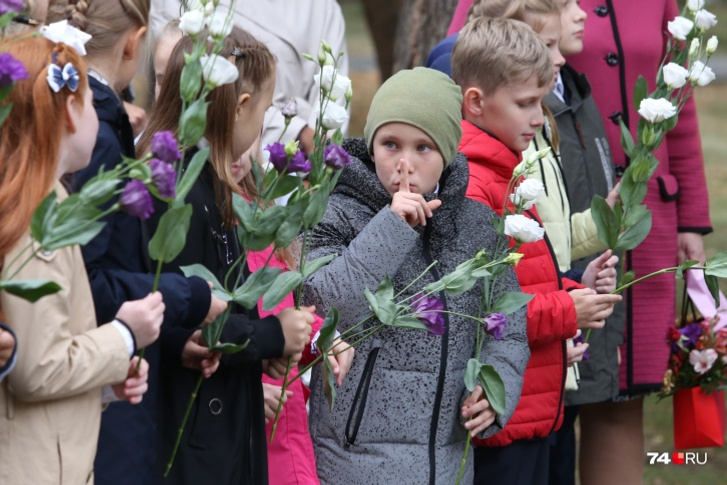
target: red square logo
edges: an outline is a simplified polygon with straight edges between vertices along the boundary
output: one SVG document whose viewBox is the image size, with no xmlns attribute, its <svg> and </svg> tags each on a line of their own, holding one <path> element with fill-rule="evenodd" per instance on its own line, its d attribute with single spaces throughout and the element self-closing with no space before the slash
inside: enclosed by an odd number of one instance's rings
<svg viewBox="0 0 727 485">
<path fill-rule="evenodd" d="M 681 453 L 675 452 L 673 453 L 672 454 L 672 463 L 680 465 L 684 464 L 684 453 Z"/>
</svg>

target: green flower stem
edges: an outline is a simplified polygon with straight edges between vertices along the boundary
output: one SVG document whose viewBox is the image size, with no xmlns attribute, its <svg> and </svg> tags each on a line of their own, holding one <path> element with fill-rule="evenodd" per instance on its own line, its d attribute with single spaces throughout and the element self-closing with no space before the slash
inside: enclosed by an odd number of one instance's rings
<svg viewBox="0 0 727 485">
<path fill-rule="evenodd" d="M 159 260 L 157 263 L 157 265 L 154 282 L 153 283 L 153 287 L 151 293 L 157 292 L 161 272 L 163 261 Z M 140 350 L 139 357 L 135 370 L 135 374 L 138 375 L 141 365 L 142 361 L 144 358 L 146 347 L 145 347 Z"/>
<path fill-rule="evenodd" d="M 197 380 L 194 390 L 190 396 L 184 416 L 179 428 L 178 427 L 177 435 L 171 456 L 166 466 L 164 477 L 167 477 L 171 469 L 182 438 L 183 431 L 189 416 L 193 404 L 196 398 L 203 380 L 203 375 L 201 372 Z"/>
<path fill-rule="evenodd" d="M 31 237 L 31 241 L 12 259 L 8 264 L 4 266 L 3 271 L 4 272 L 13 266 L 18 260 L 28 249 L 32 248 L 32 246 L 34 241 Z M 34 251 L 33 256 L 35 253 Z"/>
<path fill-rule="evenodd" d="M 397 298 L 417 282 L 435 266 L 438 264 L 438 260 L 434 260 L 424 271 L 413 280 L 404 288 L 393 297 Z"/>
<path fill-rule="evenodd" d="M 288 360 L 281 390 L 281 392 L 276 411 L 275 419 L 273 423 L 269 443 L 272 444 L 276 431 L 282 409 L 284 400 L 285 392 L 288 386 L 288 379 L 289 375 L 292 365 L 292 355 L 288 359 Z"/>
<path fill-rule="evenodd" d="M 456 482 L 456 485 L 460 484 L 464 473 L 471 441 L 471 432 L 468 430 L 467 435 L 465 450 L 461 463 L 459 471 Z M 470 421 L 474 418 L 470 417 Z"/>
</svg>

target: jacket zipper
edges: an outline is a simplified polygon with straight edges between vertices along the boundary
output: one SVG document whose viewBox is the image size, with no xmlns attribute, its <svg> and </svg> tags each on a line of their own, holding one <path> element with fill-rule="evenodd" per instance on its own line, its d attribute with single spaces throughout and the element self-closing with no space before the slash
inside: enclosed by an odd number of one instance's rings
<svg viewBox="0 0 727 485">
<path fill-rule="evenodd" d="M 548 434 L 552 433 L 557 425 L 559 416 L 564 402 L 565 388 L 565 384 L 567 373 L 567 361 L 566 344 L 563 340 L 561 344 L 562 348 L 562 374 L 560 390 L 558 407 L 552 428 L 551 429 Z M 558 269 L 557 259 L 553 248 L 546 234 L 543 239 L 546 243 L 553 261 L 555 265 L 558 284 L 558 289 L 561 290 L 563 289 L 560 272 Z M 526 212 L 533 220 L 537 221 L 537 219 L 531 211 L 527 210 Z"/>
<path fill-rule="evenodd" d="M 447 300 L 443 291 L 440 291 L 439 296 L 443 304 L 445 323 L 445 331 L 441 338 L 440 366 L 434 403 L 432 418 L 430 426 L 429 441 L 428 445 L 430 468 L 430 477 L 429 481 L 430 485 L 435 485 L 436 469 L 436 437 L 443 395 L 444 382 L 446 375 L 446 368 L 448 353 L 449 330 L 450 324 L 447 312 L 448 310 Z M 423 239 L 423 251 L 425 259 L 428 265 L 433 263 L 434 260 L 431 254 L 429 243 L 432 224 L 428 224 L 425 228 Z M 431 271 L 434 279 L 438 281 L 440 277 L 436 267 L 433 267 Z"/>
<path fill-rule="evenodd" d="M 374 341 L 374 347 L 369 353 L 356 391 L 351 409 L 346 423 L 344 448 L 347 449 L 354 444 L 357 436 L 364 413 L 366 405 L 367 397 L 374 368 L 380 349 L 380 342 Z"/>
</svg>

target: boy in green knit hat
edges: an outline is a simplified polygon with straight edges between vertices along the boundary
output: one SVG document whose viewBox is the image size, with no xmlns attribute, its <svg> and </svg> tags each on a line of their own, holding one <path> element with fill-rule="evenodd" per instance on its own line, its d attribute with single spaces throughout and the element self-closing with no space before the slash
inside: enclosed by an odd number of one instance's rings
<svg viewBox="0 0 727 485">
<path fill-rule="evenodd" d="M 479 387 L 469 394 L 463 380 L 468 361 L 475 353 L 477 323 L 463 315 L 479 316 L 482 283 L 458 296 L 441 293 L 424 298 L 416 296 L 424 286 L 448 273 L 483 249 L 492 255 L 501 241 L 493 226 L 496 216 L 487 206 L 465 198 L 468 176 L 466 159 L 456 152 L 461 133 L 461 91 L 445 74 L 420 67 L 398 73 L 382 85 L 372 101 L 365 129 L 365 139 L 348 139 L 343 146 L 354 159 L 342 172 L 324 217 L 311 236 L 310 259 L 334 254 L 335 259 L 306 280 L 303 297 L 305 304 L 314 304 L 321 315 L 336 307 L 339 311 L 339 329 L 349 329 L 369 314 L 364 289 L 375 290 L 387 275 L 393 283 L 393 292 L 408 300 L 430 331 L 388 327 L 356 345 L 355 359 L 346 379 L 338 389 L 333 412 L 326 402 L 320 369 L 314 371 L 311 383 L 310 422 L 321 483 L 369 484 L 374 483 L 455 483 L 462 460 L 468 432 L 485 438 L 501 431 L 519 400 L 523 373 L 529 355 L 523 310 L 509 316 L 502 339 L 486 337 L 481 361 L 494 366 L 506 384 L 506 413 L 496 416 Z M 494 297 L 520 288 L 510 267 L 499 278 Z M 470 457 L 462 483 L 472 482 L 473 469 Z M 371 328 L 381 322 L 371 318 L 361 328 Z M 439 262 L 429 271 L 424 271 L 435 261 Z"/>
</svg>

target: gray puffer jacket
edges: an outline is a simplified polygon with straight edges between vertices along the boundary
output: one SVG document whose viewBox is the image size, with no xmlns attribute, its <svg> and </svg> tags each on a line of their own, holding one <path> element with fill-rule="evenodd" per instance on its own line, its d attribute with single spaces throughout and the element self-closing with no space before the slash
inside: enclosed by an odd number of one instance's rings
<svg viewBox="0 0 727 485">
<path fill-rule="evenodd" d="M 461 405 L 467 394 L 463 380 L 467 361 L 475 354 L 475 321 L 446 314 L 446 331 L 440 338 L 419 330 L 385 329 L 358 345 L 351 370 L 338 390 L 334 410 L 330 412 L 324 395 L 320 368 L 314 371 L 311 383 L 310 425 L 321 483 L 335 484 L 454 484 L 464 452 L 466 433 L 460 419 Z M 339 256 L 304 282 L 304 303 L 315 304 L 321 316 L 334 306 L 340 311 L 339 330 L 350 328 L 369 314 L 363 288 L 374 290 L 388 273 L 398 293 L 436 259 L 440 263 L 404 294 L 414 294 L 484 248 L 494 252 L 498 237 L 492 224 L 498 216 L 484 205 L 464 197 L 469 175 L 466 160 L 460 154 L 441 176 L 438 197 L 443 201 L 425 227 L 412 228 L 389 209 L 391 197 L 378 180 L 363 139 L 346 140 L 345 149 L 356 158 L 343 172 L 321 223 L 313 230 L 310 259 L 332 254 Z M 523 374 L 529 355 L 525 323 L 525 308 L 508 318 L 507 329 L 502 341 L 486 337 L 481 361 L 493 365 L 504 380 L 507 396 L 507 411 L 479 436 L 488 437 L 502 429 L 515 409 L 521 391 Z M 483 285 L 479 284 L 461 296 L 441 295 L 447 310 L 477 316 Z M 498 281 L 495 298 L 504 291 L 520 291 L 514 271 L 510 267 Z M 472 483 L 473 469 L 470 457 L 463 483 Z"/>
</svg>

